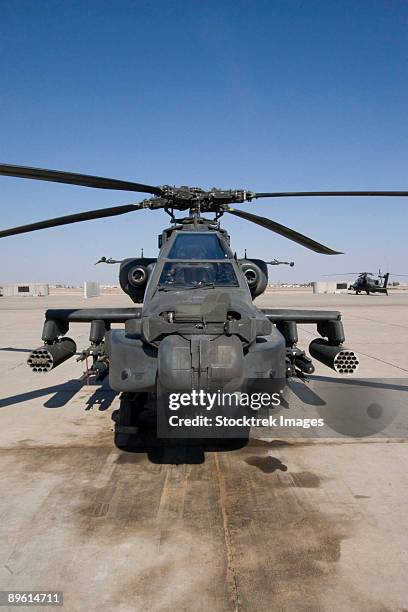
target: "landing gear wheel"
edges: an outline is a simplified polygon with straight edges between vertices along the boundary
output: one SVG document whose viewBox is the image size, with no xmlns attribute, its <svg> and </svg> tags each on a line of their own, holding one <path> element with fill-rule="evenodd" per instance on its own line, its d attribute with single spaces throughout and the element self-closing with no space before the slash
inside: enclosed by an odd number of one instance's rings
<svg viewBox="0 0 408 612">
<path fill-rule="evenodd" d="M 120 408 L 112 416 L 115 422 L 115 445 L 119 448 L 125 450 L 129 445 L 130 438 L 138 434 L 139 428 L 139 414 L 143 408 L 147 398 L 147 393 L 122 393 L 120 400 Z"/>
</svg>

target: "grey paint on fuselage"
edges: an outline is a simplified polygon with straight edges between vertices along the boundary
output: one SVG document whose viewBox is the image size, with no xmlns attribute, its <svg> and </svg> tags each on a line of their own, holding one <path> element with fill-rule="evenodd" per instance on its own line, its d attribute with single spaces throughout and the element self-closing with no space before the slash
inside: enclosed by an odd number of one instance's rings
<svg viewBox="0 0 408 612">
<path fill-rule="evenodd" d="M 253 303 L 246 279 L 225 238 L 218 232 L 214 230 L 187 231 L 182 229 L 174 231 L 169 239 L 162 247 L 158 256 L 157 262 L 147 284 L 142 313 L 142 317 L 155 314 L 169 305 L 188 303 L 199 304 L 213 292 L 226 291 L 230 298 L 232 308 L 244 311 L 249 315 L 266 317 Z M 231 263 L 238 282 L 238 287 L 230 286 L 226 287 L 180 288 L 170 288 L 165 291 L 159 291 L 158 284 L 164 267 L 167 262 L 173 262 L 173 259 L 168 259 L 168 255 L 179 234 L 195 236 L 198 234 L 207 232 L 216 233 L 226 253 L 225 262 Z M 197 259 L 184 259 L 183 263 L 197 263 Z M 220 260 L 201 260 L 206 263 L 211 262 L 220 263 Z"/>
</svg>

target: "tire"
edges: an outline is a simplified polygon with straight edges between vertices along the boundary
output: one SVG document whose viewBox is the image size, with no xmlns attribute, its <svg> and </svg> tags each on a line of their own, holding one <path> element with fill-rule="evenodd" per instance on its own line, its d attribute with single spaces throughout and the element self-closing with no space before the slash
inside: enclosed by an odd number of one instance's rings
<svg viewBox="0 0 408 612">
<path fill-rule="evenodd" d="M 143 393 L 122 393 L 120 400 L 120 406 L 116 413 L 112 416 L 115 422 L 115 433 L 114 440 L 117 447 L 125 451 L 128 446 L 132 437 L 137 436 L 139 428 L 138 417 L 146 401 L 147 394 Z"/>
<path fill-rule="evenodd" d="M 137 415 L 140 409 L 141 399 L 137 393 L 122 393 L 120 400 L 120 405 L 116 421 L 117 425 L 128 426 L 137 426 Z"/>
</svg>

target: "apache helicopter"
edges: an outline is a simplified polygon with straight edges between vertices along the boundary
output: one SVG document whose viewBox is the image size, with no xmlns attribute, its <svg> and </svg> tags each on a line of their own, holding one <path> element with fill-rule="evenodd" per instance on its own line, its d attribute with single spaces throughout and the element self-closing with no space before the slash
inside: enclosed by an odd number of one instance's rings
<svg viewBox="0 0 408 612">
<path fill-rule="evenodd" d="M 365 291 L 367 295 L 374 293 L 380 293 L 388 295 L 388 291 L 387 288 L 390 275 L 397 276 L 408 276 L 403 274 L 402 275 L 390 273 L 381 274 L 381 270 L 378 271 L 378 279 L 373 278 L 374 274 L 371 272 L 358 272 L 330 275 L 324 275 L 327 276 L 347 276 L 353 274 L 358 274 L 358 276 L 354 283 L 350 284 L 348 288 L 349 291 L 355 291 L 356 296 Z"/>
<path fill-rule="evenodd" d="M 76 343 L 66 336 L 71 322 L 90 323 L 90 346 L 81 354 L 93 360 L 92 371 L 102 377 L 108 374 L 111 388 L 122 394 L 115 435 L 132 433 L 147 402 L 156 397 L 159 390 L 175 391 L 200 388 L 233 391 L 245 389 L 248 381 L 277 379 L 314 373 L 312 359 L 298 347 L 297 323 L 315 324 L 320 337 L 309 344 L 309 355 L 341 374 L 352 374 L 358 367 L 358 357 L 343 345 L 345 338 L 340 312 L 331 311 L 258 308 L 252 301 L 266 290 L 268 279 L 267 263 L 260 259 L 238 259 L 231 250 L 229 234 L 220 225 L 220 218 L 226 213 L 268 229 L 318 253 L 332 255 L 341 253 L 272 220 L 233 208 L 231 204 L 241 204 L 262 198 L 383 195 L 406 196 L 408 192 L 369 191 L 361 192 L 255 192 L 244 190 L 203 189 L 196 187 L 154 186 L 133 182 L 59 171 L 0 164 L 0 175 L 70 184 L 103 189 L 148 193 L 153 196 L 140 202 L 69 215 L 0 231 L 1 238 L 53 227 L 144 210 L 164 210 L 170 217 L 171 225 L 159 235 L 157 257 L 130 257 L 120 262 L 119 277 L 120 286 L 135 304 L 129 308 L 52 309 L 46 311 L 42 336 L 43 344 L 29 355 L 28 364 L 34 372 L 48 372 L 76 354 Z M 125 324 L 121 329 L 111 329 L 112 322 Z M 187 215 L 176 219 L 177 212 L 189 211 Z M 214 215 L 211 219 L 202 214 Z"/>
</svg>

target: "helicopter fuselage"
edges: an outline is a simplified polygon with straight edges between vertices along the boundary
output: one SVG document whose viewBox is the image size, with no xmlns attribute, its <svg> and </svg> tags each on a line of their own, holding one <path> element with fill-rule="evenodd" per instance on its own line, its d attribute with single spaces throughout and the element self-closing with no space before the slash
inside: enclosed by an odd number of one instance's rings
<svg viewBox="0 0 408 612">
<path fill-rule="evenodd" d="M 355 291 L 357 295 L 358 293 L 364 292 L 368 295 L 371 293 L 380 293 L 388 295 L 388 291 L 387 288 L 389 275 L 388 273 L 383 276 L 379 275 L 379 279 L 375 279 L 367 273 L 361 273 L 354 283 L 350 285 L 349 290 Z M 383 283 L 380 282 L 383 278 Z"/>
<path fill-rule="evenodd" d="M 286 345 L 284 337 L 261 310 L 254 305 L 253 296 L 257 286 L 266 287 L 267 275 L 255 264 L 245 270 L 258 275 L 247 281 L 242 262 L 235 257 L 230 248 L 228 235 L 215 224 L 202 222 L 198 225 L 192 220 L 162 234 L 162 245 L 156 262 L 143 270 L 145 261 L 123 262 L 121 268 L 127 271 L 127 278 L 145 279 L 145 289 L 140 318 L 127 325 L 128 329 L 107 331 L 106 343 L 110 364 L 110 383 L 113 388 L 121 392 L 154 391 L 157 384 L 166 389 L 195 388 L 218 388 L 222 386 L 229 390 L 241 389 L 246 380 L 257 378 L 286 378 Z M 130 282 L 129 293 L 134 296 Z M 252 281 L 252 294 L 249 285 Z"/>
<path fill-rule="evenodd" d="M 313 348 L 314 357 L 340 373 L 349 373 L 355 369 L 341 366 L 344 335 L 340 312 L 334 311 L 260 309 L 252 301 L 267 288 L 268 274 L 267 263 L 260 259 L 238 259 L 231 250 L 228 233 L 217 222 L 193 215 L 176 222 L 159 236 L 160 251 L 157 258 L 129 258 L 121 261 L 119 275 L 121 286 L 135 304 L 134 308 L 76 309 L 47 310 L 42 337 L 44 344 L 29 357 L 29 365 L 35 371 L 49 371 L 71 357 L 73 348 L 69 342 L 61 343 L 72 322 L 91 322 L 90 347 L 81 353 L 84 359 L 92 356 L 97 375 L 109 375 L 111 385 L 114 390 L 133 393 L 155 391 L 158 383 L 172 387 L 181 384 L 191 387 L 199 385 L 237 387 L 245 386 L 248 380 L 263 378 L 279 378 L 313 373 L 312 360 L 298 346 L 297 323 L 313 323 L 324 340 Z M 111 329 L 111 323 L 124 323 L 124 329 Z"/>
<path fill-rule="evenodd" d="M 47 310 L 42 337 L 44 345 L 32 352 L 28 360 L 30 367 L 37 372 L 52 370 L 76 353 L 75 341 L 65 337 L 71 322 L 90 322 L 90 346 L 81 353 L 80 359 L 92 359 L 91 371 L 99 380 L 108 375 L 111 388 L 121 394 L 121 405 L 115 426 L 116 444 L 121 448 L 127 448 L 123 438 L 133 433 L 140 423 L 138 415 L 146 411 L 146 405 L 152 405 L 157 414 L 161 414 L 159 398 L 169 397 L 171 393 L 203 391 L 234 393 L 257 392 L 266 381 L 278 383 L 280 390 L 286 378 L 294 376 L 303 377 L 314 372 L 312 360 L 298 345 L 297 323 L 315 324 L 320 338 L 310 342 L 309 354 L 340 374 L 352 374 L 358 368 L 358 359 L 353 352 L 343 346 L 344 332 L 340 313 L 336 311 L 288 310 L 258 308 L 253 300 L 265 291 L 268 281 L 267 263 L 260 259 L 238 259 L 231 250 L 228 233 L 217 223 L 194 215 L 174 223 L 158 237 L 160 250 L 157 258 L 128 258 L 120 262 L 119 278 L 122 289 L 134 302 L 134 307 Z M 125 324 L 120 329 L 111 325 L 117 323 Z"/>
</svg>

